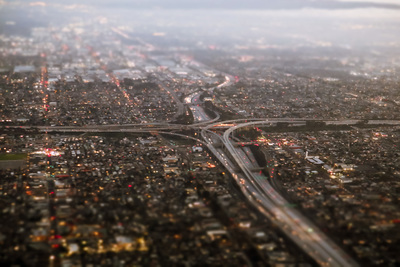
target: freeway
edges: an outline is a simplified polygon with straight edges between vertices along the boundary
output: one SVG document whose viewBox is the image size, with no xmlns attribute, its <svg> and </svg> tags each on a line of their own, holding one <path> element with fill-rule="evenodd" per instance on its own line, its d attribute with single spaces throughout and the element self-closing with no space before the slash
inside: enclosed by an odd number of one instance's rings
<svg viewBox="0 0 400 267">
<path fill-rule="evenodd" d="M 195 123 L 209 121 L 212 119 L 204 112 L 204 109 L 198 105 L 190 105 L 189 107 L 192 113 L 194 118 L 194 121 Z"/>
<path fill-rule="evenodd" d="M 202 106 L 200 106 L 201 102 L 200 98 L 201 94 L 201 92 L 195 92 L 189 95 L 190 96 L 185 97 L 184 102 L 188 105 L 190 110 L 191 110 L 194 120 L 195 123 L 202 123 L 206 122 L 215 121 L 215 119 L 212 119 L 207 115 Z"/>
<path fill-rule="evenodd" d="M 252 122 L 240 124 L 230 128 L 224 134 L 222 139 L 226 148 L 239 166 L 244 174 L 246 180 L 245 184 L 249 184 L 253 186 L 245 188 L 245 195 L 254 195 L 249 200 L 255 204 L 261 212 L 271 219 L 276 222 L 281 229 L 285 233 L 319 264 L 322 266 L 358 266 L 358 264 L 352 259 L 333 242 L 310 221 L 295 209 L 289 206 L 287 201 L 274 189 L 267 178 L 258 172 L 252 172 L 249 164 L 243 161 L 243 152 L 239 152 L 240 148 L 235 148 L 231 141 L 230 136 L 234 131 L 242 127 L 252 126 L 271 122 L 267 121 L 265 122 Z"/>
<path fill-rule="evenodd" d="M 257 124 L 257 122 L 265 126 L 274 125 L 279 122 L 288 122 L 293 125 L 304 125 L 308 119 L 296 118 L 255 118 L 251 119 L 248 118 L 244 119 L 240 119 L 215 122 L 215 119 L 210 121 L 204 121 L 188 125 L 155 122 L 153 123 L 129 124 L 118 124 L 96 125 L 72 126 L 28 126 L 24 125 L 8 126 L 4 126 L 10 128 L 18 128 L 25 129 L 36 128 L 43 132 L 50 132 L 54 131 L 67 132 L 115 132 L 126 131 L 131 132 L 167 130 L 177 130 L 198 129 L 209 130 L 213 128 L 228 129 L 238 124 L 250 122 Z M 387 125 L 400 126 L 400 120 L 370 120 L 367 125 Z M 322 122 L 324 122 L 328 125 L 336 124 L 337 125 L 357 125 L 361 120 L 351 120 L 333 121 L 327 120 Z"/>
<path fill-rule="evenodd" d="M 212 119 L 208 116 L 204 110 L 204 108 L 200 105 L 201 103 L 200 97 L 202 93 L 203 92 L 194 92 L 184 98 L 184 103 L 188 105 L 193 115 L 195 124 L 204 123 L 209 123 L 214 122 L 218 120 L 220 116 L 221 115 L 217 114 L 216 118 Z M 220 88 L 232 85 L 233 83 L 233 77 L 227 74 L 225 74 L 225 81 L 218 85 L 205 90 L 212 93 L 216 88 Z"/>
<path fill-rule="evenodd" d="M 274 125 L 278 122 L 288 122 L 294 125 L 304 125 L 307 120 L 299 118 L 270 118 L 268 119 L 244 119 L 225 121 L 216 123 L 204 122 L 191 125 L 184 125 L 165 123 L 131 124 L 125 125 L 99 125 L 79 127 L 75 126 L 41 126 L 35 127 L 42 131 L 87 132 L 145 132 L 196 129 L 202 129 L 201 134 L 211 152 L 215 155 L 231 174 L 249 201 L 263 214 L 273 222 L 289 237 L 322 266 L 358 266 L 358 264 L 353 260 L 323 233 L 310 221 L 298 211 L 289 205 L 288 201 L 276 191 L 267 177 L 255 171 L 257 164 L 250 150 L 244 147 L 236 147 L 231 140 L 231 134 L 236 130 L 243 127 L 262 125 L 266 126 Z M 361 120 L 344 120 L 342 121 L 323 121 L 329 124 L 339 124 L 356 125 Z M 230 127 L 221 136 L 210 130 L 219 125 L 226 125 Z M 368 124 L 376 125 L 387 124 L 400 126 L 400 121 L 376 121 L 370 120 Z M 226 150 L 215 147 L 222 144 L 225 146 Z M 31 128 L 28 126 L 19 126 L 23 128 Z M 240 167 L 241 172 L 237 172 Z M 171 134 L 169 131 L 164 133 Z"/>
</svg>

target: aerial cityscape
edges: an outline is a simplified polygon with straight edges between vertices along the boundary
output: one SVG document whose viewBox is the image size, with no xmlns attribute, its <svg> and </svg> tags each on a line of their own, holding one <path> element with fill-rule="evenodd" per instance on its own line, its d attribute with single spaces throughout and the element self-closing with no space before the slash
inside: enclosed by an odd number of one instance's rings
<svg viewBox="0 0 400 267">
<path fill-rule="evenodd" d="M 139 0 L 65 0 L 0 0 L 0 266 L 233 266 L 400 266 L 400 87 L 400 2 L 393 0 L 378 1 L 344 0 L 227 1 Z"/>
</svg>

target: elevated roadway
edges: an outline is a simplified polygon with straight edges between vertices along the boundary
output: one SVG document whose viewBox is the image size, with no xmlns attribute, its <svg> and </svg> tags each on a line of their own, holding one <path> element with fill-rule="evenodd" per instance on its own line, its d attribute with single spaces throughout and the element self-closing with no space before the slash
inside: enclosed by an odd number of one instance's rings
<svg viewBox="0 0 400 267">
<path fill-rule="evenodd" d="M 244 181 L 237 181 L 242 190 L 252 203 L 265 215 L 277 224 L 278 227 L 296 243 L 321 266 L 358 266 L 358 264 L 352 259 L 338 246 L 333 242 L 310 221 L 295 209 L 291 207 L 287 201 L 274 189 L 267 177 L 257 172 L 252 171 L 250 167 L 254 166 L 254 161 L 250 164 L 243 161 L 252 157 L 243 157 L 242 148 L 238 148 L 233 145 L 230 138 L 231 134 L 236 130 L 242 127 L 261 125 L 263 126 L 263 122 L 249 122 L 232 127 L 225 132 L 222 139 L 225 146 L 244 174 Z"/>
<path fill-rule="evenodd" d="M 207 146 L 232 175 L 244 194 L 257 209 L 273 222 L 302 249 L 322 266 L 358 266 L 358 264 L 316 227 L 313 223 L 291 206 L 289 202 L 274 189 L 269 178 L 256 171 L 257 167 L 256 161 L 249 148 L 238 146 L 231 139 L 232 133 L 242 127 L 263 126 L 274 125 L 278 122 L 289 122 L 294 125 L 302 125 L 308 120 L 300 118 L 269 118 L 267 119 L 243 119 L 220 122 L 203 122 L 190 125 L 182 125 L 167 123 L 156 123 L 117 125 L 69 126 L 41 126 L 35 127 L 42 131 L 81 132 L 150 132 L 157 131 L 161 133 L 169 134 L 173 131 L 192 129 L 202 130 L 201 134 Z M 387 121 L 383 120 L 369 120 L 368 125 L 380 125 L 385 124 L 389 125 L 400 126 L 400 121 L 396 120 Z M 323 121 L 329 125 L 355 125 L 361 122 L 360 120 L 345 120 L 341 121 Z M 219 124 L 224 124 L 230 127 L 221 135 L 211 131 Z M 28 126 L 18 126 L 22 128 L 32 128 Z M 187 135 L 175 134 L 187 138 Z M 225 148 L 221 148 L 221 143 Z M 193 137 L 197 141 L 201 141 Z"/>
</svg>

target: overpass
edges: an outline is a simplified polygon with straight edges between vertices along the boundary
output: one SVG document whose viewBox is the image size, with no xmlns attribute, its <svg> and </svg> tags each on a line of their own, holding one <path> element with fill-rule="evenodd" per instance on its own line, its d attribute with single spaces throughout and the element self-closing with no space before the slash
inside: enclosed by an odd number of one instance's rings
<svg viewBox="0 0 400 267">
<path fill-rule="evenodd" d="M 231 157 L 241 170 L 241 172 L 230 172 L 245 195 L 254 206 L 263 214 L 273 222 L 289 237 L 321 266 L 357 266 L 359 265 L 343 251 L 323 233 L 309 220 L 300 213 L 275 190 L 267 177 L 253 169 L 251 164 L 245 161 L 243 155 L 242 147 L 235 146 L 235 142 L 231 142 L 231 134 L 236 130 L 243 127 L 265 125 L 269 125 L 270 120 L 256 121 L 241 123 L 228 129 L 220 138 Z M 205 140 L 209 143 L 208 147 L 213 147 L 213 143 L 211 138 L 207 136 L 213 126 L 208 126 L 203 129 L 202 133 Z M 214 153 L 221 153 L 214 149 L 210 149 Z"/>
<path fill-rule="evenodd" d="M 131 132 L 135 133 L 156 131 L 167 134 L 173 134 L 203 142 L 225 167 L 230 172 L 244 194 L 253 205 L 263 214 L 273 222 L 290 238 L 309 255 L 313 258 L 322 266 L 358 266 L 358 264 L 353 260 L 323 233 L 309 220 L 290 205 L 274 188 L 268 178 L 261 174 L 255 164 L 249 163 L 251 156 L 244 156 L 250 152 L 244 150 L 251 142 L 232 142 L 231 136 L 234 131 L 243 127 L 266 126 L 274 125 L 278 122 L 288 122 L 294 125 L 301 125 L 306 123 L 307 119 L 297 118 L 260 118 L 256 119 L 242 119 L 219 122 L 205 122 L 189 125 L 182 125 L 166 123 L 158 123 L 115 125 L 100 125 L 80 127 L 76 126 L 42 126 L 34 127 L 44 132 L 58 131 L 63 132 Z M 173 131 L 187 130 L 189 129 L 201 130 L 201 134 L 204 141 L 185 135 L 168 132 Z M 363 120 L 345 120 L 339 121 L 325 120 L 326 125 L 358 125 Z M 369 120 L 368 125 L 391 125 L 400 126 L 400 120 Z M 227 128 L 222 136 L 211 130 L 218 129 L 218 124 L 224 124 Z M 20 128 L 32 128 L 27 125 Z"/>
</svg>

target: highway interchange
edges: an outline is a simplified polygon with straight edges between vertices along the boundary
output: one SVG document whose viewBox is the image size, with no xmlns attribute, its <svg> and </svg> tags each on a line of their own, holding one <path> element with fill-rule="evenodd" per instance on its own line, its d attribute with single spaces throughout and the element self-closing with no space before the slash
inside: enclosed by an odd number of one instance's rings
<svg viewBox="0 0 400 267">
<path fill-rule="evenodd" d="M 274 179 L 274 174 L 270 177 L 263 175 L 249 147 L 235 145 L 235 141 L 232 137 L 233 133 L 242 127 L 273 126 L 283 122 L 291 126 L 297 126 L 306 125 L 307 120 L 300 118 L 272 118 L 244 119 L 224 121 L 219 121 L 219 115 L 212 119 L 205 112 L 200 100 L 201 92 L 194 92 L 184 98 L 184 103 L 180 102 L 174 92 L 161 84 L 160 86 L 171 94 L 179 106 L 178 115 L 183 113 L 185 105 L 190 109 L 194 118 L 194 124 L 186 125 L 166 123 L 127 124 L 123 125 L 90 125 L 82 127 L 68 126 L 41 126 L 33 127 L 42 132 L 75 132 L 79 133 L 100 132 L 114 132 L 133 133 L 156 132 L 166 134 L 172 134 L 196 140 L 207 147 L 231 174 L 239 186 L 242 192 L 255 207 L 278 227 L 295 243 L 300 247 L 321 266 L 358 266 L 358 264 L 309 220 L 288 203 L 289 202 L 276 191 L 270 179 Z M 360 120 L 345 120 L 341 121 L 323 121 L 327 125 L 355 125 L 361 122 Z M 225 74 L 225 81 L 218 86 L 208 89 L 211 93 L 215 88 L 219 88 L 232 84 L 233 77 Z M 178 132 L 183 130 L 194 130 L 201 134 L 202 140 Z M 368 121 L 367 123 L 373 125 L 385 124 L 400 125 L 400 121 Z M 20 126 L 20 128 L 34 128 L 29 126 Z"/>
<path fill-rule="evenodd" d="M 232 136 L 234 132 L 243 127 L 266 126 L 275 126 L 280 122 L 285 122 L 293 126 L 306 125 L 306 120 L 298 118 L 275 118 L 271 119 L 246 119 L 215 122 L 208 120 L 201 120 L 197 123 L 190 125 L 185 125 L 161 123 L 121 125 L 106 125 L 78 127 L 52 126 L 54 127 L 43 126 L 35 127 L 44 132 L 125 132 L 129 133 L 156 132 L 177 135 L 195 140 L 207 146 L 209 149 L 231 174 L 248 200 L 264 215 L 273 222 L 294 242 L 300 247 L 321 266 L 358 266 L 358 264 L 309 220 L 293 207 L 275 189 L 271 183 L 270 178 L 265 176 L 257 169 L 258 165 L 248 147 L 236 146 Z M 200 132 L 203 140 L 174 132 L 191 129 Z M 324 121 L 328 125 L 356 125 L 360 120 L 347 120 L 345 121 Z M 386 124 L 395 125 L 400 125 L 400 121 L 368 121 L 372 125 Z M 202 108 L 198 112 L 205 112 Z"/>
<path fill-rule="evenodd" d="M 223 133 L 222 141 L 226 150 L 232 157 L 242 172 L 240 176 L 235 172 L 231 173 L 240 186 L 241 190 L 258 209 L 262 213 L 276 224 L 287 235 L 321 266 L 358 266 L 356 262 L 354 261 L 325 235 L 311 222 L 301 214 L 294 208 L 289 206 L 287 201 L 273 188 L 268 178 L 259 172 L 251 170 L 255 163 L 252 155 L 246 148 L 240 147 L 235 147 L 231 141 L 231 134 L 241 127 L 254 126 L 262 124 L 264 122 L 247 122 L 230 128 Z M 224 156 L 224 151 L 220 151 L 222 159 Z M 233 164 L 225 161 L 224 164 Z M 265 123 L 271 123 L 267 120 Z M 209 145 L 213 146 L 210 141 Z"/>
</svg>

